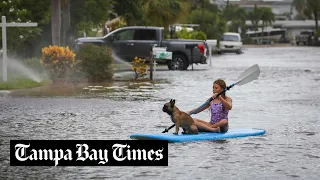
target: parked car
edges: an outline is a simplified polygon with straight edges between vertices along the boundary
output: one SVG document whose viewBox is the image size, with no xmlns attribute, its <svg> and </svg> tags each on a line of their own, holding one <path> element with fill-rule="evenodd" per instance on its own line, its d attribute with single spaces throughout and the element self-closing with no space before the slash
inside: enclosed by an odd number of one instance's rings
<svg viewBox="0 0 320 180">
<path fill-rule="evenodd" d="M 239 33 L 227 32 L 225 33 L 224 33 L 220 40 L 219 44 L 219 48 L 218 52 L 220 53 L 229 52 L 234 52 L 238 54 L 242 53 L 242 48 L 243 44 L 241 40 L 241 37 Z"/>
<path fill-rule="evenodd" d="M 98 45 L 104 45 L 112 48 L 113 52 L 121 59 L 128 62 L 132 61 L 134 57 L 150 57 L 150 54 L 152 46 L 156 45 L 159 47 L 166 47 L 168 52 L 172 52 L 172 60 L 166 60 L 167 65 L 170 70 L 186 70 L 190 64 L 194 63 L 207 64 L 205 51 L 207 47 L 204 40 L 184 40 L 176 39 L 164 40 L 164 27 L 131 26 L 127 27 L 119 28 L 102 37 L 92 37 L 80 38 L 75 41 L 75 49 L 79 50 L 83 44 L 92 43 Z M 192 50 L 192 58 L 191 55 L 191 48 Z"/>
<path fill-rule="evenodd" d="M 300 34 L 296 36 L 295 41 L 296 39 L 296 43 L 297 45 L 302 44 L 307 45 L 309 41 L 311 36 L 315 34 L 314 33 L 313 31 L 303 31 L 301 32 L 300 33 Z"/>
</svg>

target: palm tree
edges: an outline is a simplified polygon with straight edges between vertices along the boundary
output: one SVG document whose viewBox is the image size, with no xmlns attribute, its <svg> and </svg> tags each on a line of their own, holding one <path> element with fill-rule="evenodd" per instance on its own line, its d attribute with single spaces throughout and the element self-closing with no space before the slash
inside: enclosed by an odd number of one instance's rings
<svg viewBox="0 0 320 180">
<path fill-rule="evenodd" d="M 61 39 L 61 45 L 64 46 L 68 45 L 67 37 L 68 35 L 67 33 L 70 27 L 70 0 L 61 0 L 62 20 L 61 24 L 62 28 L 61 30 L 62 34 Z"/>
<path fill-rule="evenodd" d="M 224 10 L 224 18 L 225 16 L 227 21 L 231 21 L 231 25 L 228 27 L 230 28 L 229 31 L 237 32 L 239 27 L 242 29 L 246 28 L 245 27 L 245 22 L 247 19 L 248 14 L 246 9 L 242 8 L 241 8 L 238 6 L 233 5 L 229 5 L 228 10 L 226 7 Z"/>
<path fill-rule="evenodd" d="M 61 32 L 61 1 L 59 0 L 51 0 L 51 20 L 52 38 L 52 44 L 55 45 L 60 45 L 60 41 L 61 35 L 60 30 Z"/>
<path fill-rule="evenodd" d="M 266 27 L 272 25 L 272 24 L 275 20 L 275 16 L 274 13 L 273 13 L 271 8 L 265 7 L 261 7 L 260 10 L 261 10 L 261 14 L 262 28 L 262 35 L 263 37 L 264 27 Z"/>
<path fill-rule="evenodd" d="M 143 4 L 146 2 L 143 0 L 112 0 L 111 3 L 113 7 L 114 5 L 113 10 L 115 12 L 111 13 L 115 16 L 110 19 L 117 17 L 116 16 L 116 15 L 119 16 L 125 20 L 127 25 L 130 26 L 137 25 L 141 25 L 143 24 L 142 20 L 143 16 Z"/>
<path fill-rule="evenodd" d="M 307 8 L 311 10 L 311 12 L 309 13 L 313 14 L 313 15 L 315 22 L 315 29 L 317 32 L 318 28 L 318 21 L 320 14 L 320 0 L 307 0 Z"/>
<path fill-rule="evenodd" d="M 302 15 L 304 14 L 304 10 L 306 6 L 305 1 L 306 0 L 293 0 L 292 4 L 295 8 L 298 13 L 298 14 Z"/>
<path fill-rule="evenodd" d="M 253 11 L 249 12 L 248 15 L 248 16 L 252 23 L 253 28 L 255 32 L 257 38 L 257 34 L 256 31 L 257 31 L 259 26 L 259 22 L 261 18 L 261 12 L 259 8 L 255 5 Z"/>
<path fill-rule="evenodd" d="M 160 0 L 162 1 L 156 0 L 148 0 L 144 5 L 143 10 L 144 8 L 144 13 L 145 19 L 149 26 L 150 25 L 163 26 L 167 28 L 170 24 L 175 23 L 176 19 L 179 17 L 182 12 L 182 6 L 180 0 Z"/>
<path fill-rule="evenodd" d="M 318 21 L 320 14 L 320 0 L 293 0 L 293 5 L 296 9 L 300 15 L 302 15 L 306 16 L 310 18 L 314 18 L 315 22 L 315 28 L 317 31 L 318 27 Z"/>
</svg>

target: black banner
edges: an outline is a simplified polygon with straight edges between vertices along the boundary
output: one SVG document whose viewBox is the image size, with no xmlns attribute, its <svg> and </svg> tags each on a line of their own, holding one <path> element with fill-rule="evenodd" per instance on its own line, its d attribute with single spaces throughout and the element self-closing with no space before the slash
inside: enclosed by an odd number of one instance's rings
<svg viewBox="0 0 320 180">
<path fill-rule="evenodd" d="M 156 140 L 10 140 L 10 165 L 13 166 L 168 166 L 168 141 Z"/>
</svg>

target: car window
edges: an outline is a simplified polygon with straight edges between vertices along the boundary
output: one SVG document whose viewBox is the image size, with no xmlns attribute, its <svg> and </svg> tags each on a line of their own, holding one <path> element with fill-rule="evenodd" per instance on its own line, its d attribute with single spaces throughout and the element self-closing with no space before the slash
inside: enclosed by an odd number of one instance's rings
<svg viewBox="0 0 320 180">
<path fill-rule="evenodd" d="M 116 40 L 133 40 L 134 38 L 134 34 L 135 30 L 125 30 L 115 33 L 115 36 Z"/>
<path fill-rule="evenodd" d="M 223 35 L 223 38 L 222 36 L 221 41 L 232 41 L 239 42 L 240 40 L 241 39 L 237 36 L 233 35 Z"/>
<path fill-rule="evenodd" d="M 134 39 L 135 40 L 156 40 L 156 30 L 148 29 L 141 29 L 139 30 L 135 30 Z"/>
</svg>

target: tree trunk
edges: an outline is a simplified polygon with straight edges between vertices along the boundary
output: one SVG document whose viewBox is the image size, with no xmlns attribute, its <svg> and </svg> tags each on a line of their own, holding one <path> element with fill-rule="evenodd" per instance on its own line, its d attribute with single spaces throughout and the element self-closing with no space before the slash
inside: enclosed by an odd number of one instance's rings
<svg viewBox="0 0 320 180">
<path fill-rule="evenodd" d="M 315 23 L 315 30 L 317 33 L 318 27 L 318 13 L 315 9 L 314 13 Z"/>
<path fill-rule="evenodd" d="M 70 27 L 70 4 L 69 2 L 67 3 L 63 6 L 62 7 L 62 23 L 61 36 L 62 34 L 61 39 L 61 45 L 64 46 L 70 46 L 68 40 L 68 35 L 67 33 Z"/>
<path fill-rule="evenodd" d="M 262 43 L 260 44 L 263 44 L 264 36 L 263 38 L 264 33 L 263 35 L 264 31 L 264 29 L 265 25 L 263 21 L 261 29 L 261 41 Z"/>
<path fill-rule="evenodd" d="M 260 29 L 258 29 L 259 25 L 258 27 L 258 22 L 255 21 L 254 29 L 256 38 L 257 44 L 259 44 L 258 33 L 256 32 Z"/>
<path fill-rule="evenodd" d="M 51 0 L 51 20 L 52 38 L 52 44 L 60 46 L 61 27 L 61 4 L 60 0 Z"/>
</svg>

